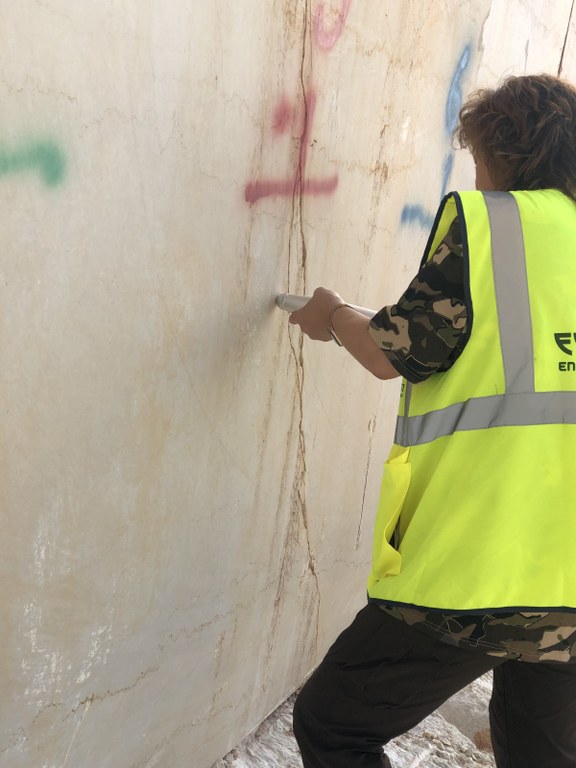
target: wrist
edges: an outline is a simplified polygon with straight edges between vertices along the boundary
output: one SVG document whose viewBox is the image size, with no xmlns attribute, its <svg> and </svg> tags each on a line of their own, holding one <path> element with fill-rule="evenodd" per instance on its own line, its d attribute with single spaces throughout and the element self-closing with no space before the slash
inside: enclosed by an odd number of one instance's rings
<svg viewBox="0 0 576 768">
<path fill-rule="evenodd" d="M 342 343 L 339 339 L 337 335 L 333 326 L 333 318 L 335 313 L 340 309 L 351 306 L 346 303 L 342 302 L 333 306 L 329 313 L 328 318 L 328 330 L 332 338 L 338 345 L 338 346 L 342 346 Z"/>
</svg>

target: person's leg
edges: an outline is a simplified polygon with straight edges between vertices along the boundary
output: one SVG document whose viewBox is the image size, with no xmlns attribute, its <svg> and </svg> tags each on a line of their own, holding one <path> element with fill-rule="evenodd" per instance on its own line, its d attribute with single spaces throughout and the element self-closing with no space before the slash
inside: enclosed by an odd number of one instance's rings
<svg viewBox="0 0 576 768">
<path fill-rule="evenodd" d="M 576 768 L 576 663 L 532 663 L 509 661 L 494 670 L 494 685 L 490 708 L 490 720 L 495 758 L 499 768 Z"/>
<path fill-rule="evenodd" d="M 294 730 L 302 756 L 304 768 L 379 768 L 390 765 L 382 751 L 382 746 L 390 740 L 412 728 L 457 691 L 503 661 L 497 658 L 451 646 L 386 614 L 374 605 L 367 605 L 334 643 L 323 661 L 302 689 L 296 701 L 294 712 Z"/>
</svg>

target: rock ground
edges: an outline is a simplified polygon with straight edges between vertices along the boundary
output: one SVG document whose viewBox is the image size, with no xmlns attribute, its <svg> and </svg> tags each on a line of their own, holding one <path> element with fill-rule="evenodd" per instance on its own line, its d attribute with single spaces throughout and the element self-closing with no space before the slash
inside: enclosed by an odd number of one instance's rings
<svg viewBox="0 0 576 768">
<path fill-rule="evenodd" d="M 491 676 L 487 674 L 454 696 L 439 709 L 408 733 L 390 742 L 386 750 L 394 768 L 494 768 L 495 764 L 491 752 L 487 710 L 491 687 Z M 235 749 L 213 765 L 213 768 L 303 768 L 291 727 L 292 696 Z"/>
</svg>

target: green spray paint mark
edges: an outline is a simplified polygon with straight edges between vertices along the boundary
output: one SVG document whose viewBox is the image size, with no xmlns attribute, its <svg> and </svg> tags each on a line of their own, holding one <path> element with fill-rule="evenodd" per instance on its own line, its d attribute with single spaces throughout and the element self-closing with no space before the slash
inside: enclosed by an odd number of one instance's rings
<svg viewBox="0 0 576 768">
<path fill-rule="evenodd" d="M 46 185 L 52 187 L 58 185 L 63 180 L 66 170 L 66 161 L 62 150 L 52 141 L 47 140 L 29 143 L 15 151 L 10 152 L 0 147 L 0 177 L 23 172 L 29 170 L 37 170 Z"/>
</svg>

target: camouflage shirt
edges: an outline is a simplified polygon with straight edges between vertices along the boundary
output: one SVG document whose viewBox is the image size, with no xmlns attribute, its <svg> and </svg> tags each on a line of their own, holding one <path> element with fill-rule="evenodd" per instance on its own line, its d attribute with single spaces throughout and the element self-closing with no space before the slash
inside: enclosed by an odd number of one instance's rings
<svg viewBox="0 0 576 768">
<path fill-rule="evenodd" d="M 464 264 L 461 229 L 457 217 L 452 224 L 447 235 L 433 255 L 421 268 L 397 303 L 380 310 L 371 321 L 370 333 L 400 374 L 412 383 L 419 383 L 433 374 L 448 370 L 462 352 L 469 337 L 468 318 L 471 314 L 464 276 Z M 390 615 L 456 646 L 474 648 L 494 656 L 531 662 L 544 661 L 568 662 L 576 660 L 576 612 L 533 612 L 455 615 L 414 607 L 377 604 Z"/>
<path fill-rule="evenodd" d="M 462 238 L 459 222 L 457 217 L 452 224 L 447 235 L 431 258 L 421 268 L 395 306 L 386 306 L 375 315 L 370 324 L 371 335 L 387 356 L 398 372 L 410 382 L 419 383 L 435 373 L 448 370 L 462 352 L 469 336 L 467 321 L 469 311 L 466 305 Z"/>
</svg>

